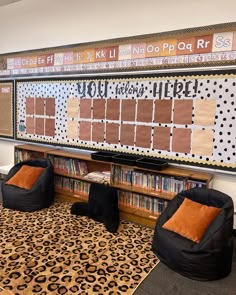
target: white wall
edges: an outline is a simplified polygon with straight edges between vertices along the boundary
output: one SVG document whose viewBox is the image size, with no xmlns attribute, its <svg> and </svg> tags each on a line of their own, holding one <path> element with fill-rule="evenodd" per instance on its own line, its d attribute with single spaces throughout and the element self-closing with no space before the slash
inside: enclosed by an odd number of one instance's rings
<svg viewBox="0 0 236 295">
<path fill-rule="evenodd" d="M 0 140 L 0 166 L 10 165 L 11 163 L 13 166 L 14 162 L 14 145 L 18 144 L 11 141 Z"/>
<path fill-rule="evenodd" d="M 144 34 L 155 33 L 180 29 L 235 21 L 235 11 L 236 5 L 235 0 L 205 0 L 191 1 L 191 6 L 189 0 L 166 0 L 164 1 L 152 0 L 64 0 L 23 0 L 0 8 L 0 53 L 33 49 L 107 39 Z"/>
<path fill-rule="evenodd" d="M 191 6 L 189 0 L 166 0 L 164 1 L 152 0 L 56 0 L 24 0 L 0 8 L 0 53 L 14 52 L 18 51 L 64 45 L 138 35 L 168 31 L 174 30 L 236 21 L 235 16 L 236 4 L 236 0 L 205 0 L 191 1 Z M 236 205 L 236 176 L 217 173 L 214 180 L 213 187 L 230 195 L 234 200 Z M 9 163 L 13 163 L 13 158 L 14 142 L 0 140 L 0 165 L 4 165 Z"/>
</svg>

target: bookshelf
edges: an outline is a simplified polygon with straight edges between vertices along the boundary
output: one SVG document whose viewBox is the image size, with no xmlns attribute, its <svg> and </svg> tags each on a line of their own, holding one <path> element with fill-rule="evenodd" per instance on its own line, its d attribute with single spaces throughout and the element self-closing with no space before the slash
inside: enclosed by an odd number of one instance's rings
<svg viewBox="0 0 236 295">
<path fill-rule="evenodd" d="M 88 200 L 89 189 L 92 182 L 101 182 L 118 189 L 120 216 L 124 219 L 150 227 L 154 227 L 156 223 L 157 218 L 167 205 L 179 191 L 195 187 L 210 187 L 213 178 L 213 174 L 201 172 L 191 169 L 180 168 L 173 166 L 168 166 L 162 170 L 158 171 L 154 169 L 150 169 L 104 161 L 92 159 L 90 154 L 85 154 L 80 152 L 63 150 L 58 148 L 56 149 L 32 145 L 20 145 L 15 147 L 15 156 L 16 162 L 27 158 L 48 157 L 54 165 L 56 198 L 65 201 L 71 202 L 84 201 Z"/>
<path fill-rule="evenodd" d="M 92 160 L 90 154 L 83 154 L 79 153 L 60 150 L 50 150 L 47 155 L 53 164 L 54 168 L 55 178 L 55 187 L 56 197 L 62 200 L 75 202 L 78 201 L 87 201 L 90 187 L 90 183 L 95 182 L 102 182 L 106 181 L 106 173 L 111 170 L 111 164 L 105 162 Z"/>
<path fill-rule="evenodd" d="M 151 227 L 154 227 L 157 219 L 161 212 L 164 210 L 168 203 L 178 192 L 195 187 L 210 187 L 213 175 L 208 173 L 204 173 L 193 170 L 186 169 L 169 166 L 160 171 L 132 166 L 121 165 L 112 163 L 111 185 L 119 190 L 121 215 L 125 218 L 127 218 L 135 222 L 138 222 Z M 127 196 L 124 196 L 125 192 L 127 192 Z"/>
</svg>

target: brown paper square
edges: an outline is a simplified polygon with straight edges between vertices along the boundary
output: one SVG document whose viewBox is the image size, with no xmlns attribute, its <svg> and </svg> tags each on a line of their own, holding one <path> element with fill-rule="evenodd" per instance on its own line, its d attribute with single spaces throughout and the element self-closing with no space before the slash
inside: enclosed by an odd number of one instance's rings
<svg viewBox="0 0 236 295">
<path fill-rule="evenodd" d="M 170 128 L 168 127 L 154 127 L 153 145 L 153 147 L 154 149 L 163 150 L 169 151 L 170 149 Z"/>
<path fill-rule="evenodd" d="M 35 114 L 38 115 L 44 115 L 44 98 L 36 98 L 35 101 Z"/>
<path fill-rule="evenodd" d="M 119 140 L 119 124 L 115 123 L 107 123 L 106 126 L 106 142 L 112 144 L 118 144 Z"/>
<path fill-rule="evenodd" d="M 99 142 L 104 142 L 104 132 L 105 124 L 100 122 L 93 122 L 92 127 L 92 141 Z"/>
<path fill-rule="evenodd" d="M 154 122 L 157 123 L 171 123 L 172 105 L 172 100 L 168 99 L 169 100 L 164 99 L 166 100 L 162 99 L 164 100 L 156 100 L 155 103 L 155 107 Z"/>
<path fill-rule="evenodd" d="M 105 100 L 103 99 L 93 99 L 93 118 L 96 119 L 105 119 Z"/>
<path fill-rule="evenodd" d="M 91 118 L 91 99 L 80 99 L 80 113 L 79 117 L 82 118 Z"/>
<path fill-rule="evenodd" d="M 29 134 L 34 134 L 35 132 L 35 119 L 32 117 L 26 117 L 26 132 Z"/>
<path fill-rule="evenodd" d="M 151 130 L 152 130 L 150 126 L 142 126 L 138 125 L 136 128 L 136 145 L 137 147 L 150 148 L 151 146 Z"/>
<path fill-rule="evenodd" d="M 55 98 L 46 98 L 46 115 L 49 116 L 55 116 Z"/>
<path fill-rule="evenodd" d="M 45 120 L 45 135 L 48 136 L 54 137 L 55 135 L 55 119 L 51 119 L 49 118 Z"/>
<path fill-rule="evenodd" d="M 67 103 L 67 114 L 68 118 L 78 118 L 79 114 L 79 108 L 78 99 L 74 98 L 68 98 Z"/>
<path fill-rule="evenodd" d="M 42 118 L 36 118 L 35 121 L 35 131 L 36 135 L 44 135 L 44 119 Z"/>
<path fill-rule="evenodd" d="M 91 141 L 91 122 L 88 122 L 82 121 L 80 122 L 79 123 L 79 139 L 83 141 Z"/>
<path fill-rule="evenodd" d="M 193 130 L 192 150 L 192 153 L 197 155 L 208 156 L 212 156 L 213 150 L 213 142 L 214 134 L 213 130 Z"/>
<path fill-rule="evenodd" d="M 122 121 L 135 121 L 135 115 L 136 101 L 132 99 L 123 99 L 122 101 L 121 118 Z"/>
<path fill-rule="evenodd" d="M 174 152 L 185 153 L 190 153 L 191 139 L 191 129 L 183 128 L 173 128 L 172 148 L 173 153 Z"/>
<path fill-rule="evenodd" d="M 74 139 L 78 139 L 79 136 L 78 131 L 78 121 L 67 120 L 67 138 Z"/>
<path fill-rule="evenodd" d="M 174 124 L 192 124 L 192 116 L 193 104 L 193 100 L 191 99 L 181 99 L 179 100 L 175 100 L 174 103 L 174 121 L 173 119 Z"/>
<path fill-rule="evenodd" d="M 34 105 L 35 99 L 32 97 L 27 97 L 26 100 L 26 114 L 31 115 L 35 114 L 34 109 L 35 111 Z"/>
<path fill-rule="evenodd" d="M 137 121 L 140 122 L 152 122 L 153 104 L 153 100 L 149 99 L 150 100 L 146 99 L 145 100 L 139 99 L 138 102 L 137 117 Z"/>
<path fill-rule="evenodd" d="M 120 141 L 121 145 L 128 145 L 133 146 L 134 144 L 134 130 L 135 126 L 130 124 L 121 124 L 121 130 Z"/>
<path fill-rule="evenodd" d="M 106 119 L 111 120 L 119 120 L 120 110 L 120 99 L 108 99 L 107 101 L 106 118 Z"/>
<path fill-rule="evenodd" d="M 195 125 L 206 126 L 213 126 L 215 121 L 216 107 L 216 99 L 202 100 L 199 99 L 195 101 L 194 110 L 195 115 L 194 119 L 194 123 Z"/>
</svg>

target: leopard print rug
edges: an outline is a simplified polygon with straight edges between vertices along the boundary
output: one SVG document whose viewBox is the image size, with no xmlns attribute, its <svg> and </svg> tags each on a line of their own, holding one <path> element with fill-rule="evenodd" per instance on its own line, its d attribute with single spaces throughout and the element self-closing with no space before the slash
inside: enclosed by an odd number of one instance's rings
<svg viewBox="0 0 236 295">
<path fill-rule="evenodd" d="M 56 201 L 51 207 L 33 213 L 16 211 L 0 207 L 0 295 L 32 295 L 36 294 L 45 295 L 60 295 L 64 294 L 69 295 L 77 294 L 81 295 L 132 294 L 141 282 L 158 263 L 159 261 L 151 250 L 151 245 L 153 230 L 127 221 L 121 221 L 118 232 L 114 234 L 109 233 L 102 224 L 85 217 L 76 216 L 70 213 L 71 204 L 63 202 Z"/>
</svg>

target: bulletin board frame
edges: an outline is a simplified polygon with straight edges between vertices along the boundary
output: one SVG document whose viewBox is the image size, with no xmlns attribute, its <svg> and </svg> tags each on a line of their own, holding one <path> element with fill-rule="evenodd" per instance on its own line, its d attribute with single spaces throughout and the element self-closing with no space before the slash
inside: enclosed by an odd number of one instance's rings
<svg viewBox="0 0 236 295">
<path fill-rule="evenodd" d="M 165 159 L 170 162 L 182 164 L 214 168 L 231 171 L 236 171 L 235 136 L 232 130 L 236 129 L 235 113 L 236 109 L 236 99 L 234 94 L 236 85 L 236 70 L 216 71 L 189 72 L 162 74 L 123 75 L 102 77 L 98 76 L 67 78 L 55 78 L 16 80 L 16 140 L 27 141 L 83 149 L 107 151 Z"/>
<path fill-rule="evenodd" d="M 10 139 L 14 138 L 14 81 L 10 80 L 3 80 L 5 81 L 0 81 L 0 131 L 0 138 L 10 138 Z"/>
</svg>

